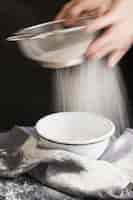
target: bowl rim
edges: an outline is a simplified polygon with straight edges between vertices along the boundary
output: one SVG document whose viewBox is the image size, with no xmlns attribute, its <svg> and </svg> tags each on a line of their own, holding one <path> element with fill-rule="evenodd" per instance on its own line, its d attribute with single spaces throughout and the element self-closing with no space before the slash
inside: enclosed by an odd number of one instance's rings
<svg viewBox="0 0 133 200">
<path fill-rule="evenodd" d="M 79 31 L 81 30 L 85 30 L 86 26 L 84 25 L 79 25 L 71 27 L 69 27 L 66 29 L 58 29 L 51 32 L 47 31 L 49 32 L 42 32 L 34 34 L 31 33 L 27 34 L 29 33 L 25 33 L 23 32 L 30 31 L 43 27 L 46 27 L 50 25 L 59 24 L 63 23 L 66 20 L 61 19 L 61 20 L 50 21 L 41 23 L 40 24 L 36 24 L 31 26 L 28 26 L 20 29 L 12 35 L 8 37 L 7 36 L 7 41 L 21 41 L 29 39 L 30 40 L 43 39 L 47 37 L 48 36 L 53 36 L 55 34 L 61 34 L 61 33 L 65 34 L 69 32 Z"/>
<path fill-rule="evenodd" d="M 116 128 L 113 122 L 107 118 L 106 119 L 103 115 L 95 114 L 97 113 L 87 112 L 57 112 L 59 113 L 54 113 L 47 115 L 44 117 L 43 116 L 40 120 L 39 119 L 35 125 L 35 129 L 37 133 L 38 136 L 43 139 L 51 143 L 53 143 L 61 145 L 67 145 L 82 146 L 86 145 L 99 143 L 105 140 L 110 138 L 110 137 L 114 135 Z M 39 130 L 39 126 L 42 121 L 42 120 L 46 119 L 46 118 L 51 116 L 60 114 L 64 114 L 65 113 L 82 113 L 80 114 L 86 113 L 90 115 L 92 115 L 98 117 L 99 117 L 105 121 L 110 125 L 111 129 L 108 133 L 106 133 L 103 135 L 96 138 L 80 142 L 81 141 L 71 142 L 62 142 L 54 139 L 50 139 L 47 137 L 42 135 L 41 131 Z"/>
</svg>

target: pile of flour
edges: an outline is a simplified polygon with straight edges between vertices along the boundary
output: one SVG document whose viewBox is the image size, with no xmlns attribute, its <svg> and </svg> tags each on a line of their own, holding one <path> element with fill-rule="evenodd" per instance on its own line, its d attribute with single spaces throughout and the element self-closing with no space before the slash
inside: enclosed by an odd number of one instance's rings
<svg viewBox="0 0 133 200">
<path fill-rule="evenodd" d="M 66 111 L 82 111 L 93 112 L 101 114 L 110 119 L 115 123 L 117 130 L 117 135 L 119 135 L 128 125 L 127 104 L 126 97 L 126 93 L 120 70 L 118 66 L 110 70 L 107 66 L 106 61 L 102 60 L 98 61 L 85 63 L 79 66 L 73 66 L 72 68 L 58 69 L 56 70 L 54 94 L 55 94 L 55 112 Z"/>
</svg>

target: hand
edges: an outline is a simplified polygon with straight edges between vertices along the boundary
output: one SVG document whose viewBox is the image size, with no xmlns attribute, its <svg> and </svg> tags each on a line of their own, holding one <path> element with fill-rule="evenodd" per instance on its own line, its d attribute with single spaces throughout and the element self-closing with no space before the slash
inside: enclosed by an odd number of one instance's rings
<svg viewBox="0 0 133 200">
<path fill-rule="evenodd" d="M 66 23 L 69 25 L 75 24 L 76 22 L 79 18 L 80 17 L 84 15 L 90 16 L 91 17 L 95 17 L 93 18 L 100 16 L 106 12 L 111 6 L 112 0 L 73 0 L 68 3 L 67 3 L 59 13 L 56 18 L 56 20 L 65 19 Z"/>
<path fill-rule="evenodd" d="M 90 24 L 89 24 L 87 28 L 89 32 L 94 32 L 104 28 L 106 28 L 106 31 L 91 44 L 88 48 L 86 55 L 89 58 L 95 59 L 99 59 L 108 55 L 109 57 L 108 63 L 110 67 L 111 67 L 115 66 L 126 53 L 129 49 L 133 43 L 133 0 L 113 0 L 113 4 L 111 10 L 103 16 L 98 18 L 95 20 Z"/>
</svg>

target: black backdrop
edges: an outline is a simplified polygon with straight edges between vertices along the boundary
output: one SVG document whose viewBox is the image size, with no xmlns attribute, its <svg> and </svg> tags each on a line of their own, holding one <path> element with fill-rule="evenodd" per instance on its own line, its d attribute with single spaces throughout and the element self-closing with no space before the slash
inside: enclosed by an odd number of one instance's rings
<svg viewBox="0 0 133 200">
<path fill-rule="evenodd" d="M 0 129 L 4 129 L 11 128 L 14 124 L 25 125 L 34 125 L 37 120 L 41 117 L 53 111 L 52 105 L 53 105 L 54 98 L 52 95 L 52 77 L 54 72 L 51 70 L 41 68 L 38 63 L 33 62 L 23 57 L 21 53 L 18 49 L 15 43 L 8 43 L 5 39 L 8 35 L 16 31 L 20 28 L 39 23 L 46 21 L 52 20 L 56 13 L 64 3 L 63 0 L 35 0 L 1 0 L 0 13 Z"/>
<path fill-rule="evenodd" d="M 46 21 L 52 20 L 55 15 L 60 8 L 65 2 L 65 0 L 1 0 L 0 13 L 0 129 L 6 129 L 11 128 L 14 124 L 25 125 L 34 125 L 37 120 L 41 117 L 49 113 L 53 112 L 53 108 L 54 98 L 52 92 L 52 78 L 54 75 L 54 71 L 46 69 L 41 68 L 38 63 L 33 62 L 23 57 L 21 53 L 18 49 L 15 43 L 8 43 L 5 39 L 8 35 L 16 31 L 20 28 L 39 23 Z M 131 102 L 133 98 L 132 85 L 132 76 L 133 72 L 132 65 L 132 50 L 127 57 L 125 57 L 122 63 L 122 68 L 127 87 L 128 89 Z M 130 103 L 130 110 L 132 110 L 132 106 Z"/>
</svg>

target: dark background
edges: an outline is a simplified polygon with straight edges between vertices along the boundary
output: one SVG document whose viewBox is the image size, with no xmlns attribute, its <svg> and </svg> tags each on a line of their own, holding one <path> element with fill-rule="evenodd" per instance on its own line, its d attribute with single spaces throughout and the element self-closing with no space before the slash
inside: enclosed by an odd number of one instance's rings
<svg viewBox="0 0 133 200">
<path fill-rule="evenodd" d="M 16 44 L 7 42 L 5 38 L 12 33 L 23 27 L 40 23 L 46 21 L 52 20 L 56 13 L 64 3 L 62 0 L 5 0 L 1 0 L 0 13 L 0 129 L 6 129 L 11 128 L 14 124 L 25 125 L 34 125 L 37 120 L 41 117 L 53 111 L 53 103 L 54 99 L 52 95 L 52 79 L 54 71 L 46 69 L 41 68 L 38 63 L 33 62 L 23 57 Z"/>
<path fill-rule="evenodd" d="M 40 23 L 46 21 L 52 20 L 53 18 L 66 1 L 64 0 L 1 0 L 0 11 L 0 129 L 6 129 L 11 128 L 14 124 L 25 125 L 29 126 L 34 125 L 37 120 L 41 117 L 49 113 L 53 112 L 54 97 L 52 93 L 53 89 L 53 81 L 54 71 L 52 70 L 45 69 L 39 66 L 39 64 L 23 57 L 16 44 L 8 42 L 4 39 L 12 33 L 23 27 Z M 133 88 L 132 83 L 133 78 L 132 59 L 133 61 L 132 49 L 124 59 L 123 59 L 121 68 L 125 79 L 129 97 L 130 97 L 129 110 L 132 111 Z"/>
</svg>

